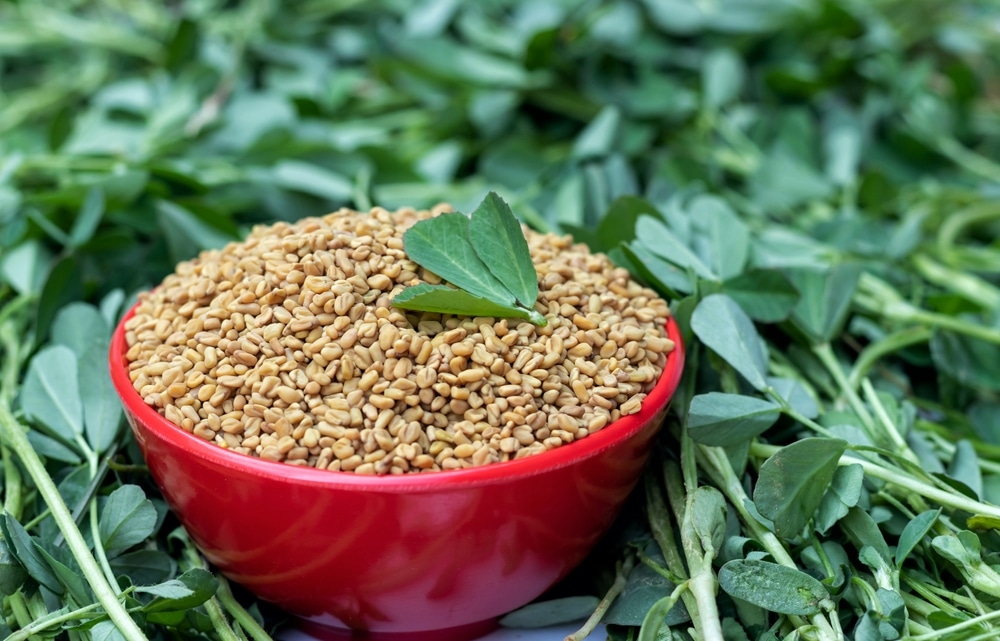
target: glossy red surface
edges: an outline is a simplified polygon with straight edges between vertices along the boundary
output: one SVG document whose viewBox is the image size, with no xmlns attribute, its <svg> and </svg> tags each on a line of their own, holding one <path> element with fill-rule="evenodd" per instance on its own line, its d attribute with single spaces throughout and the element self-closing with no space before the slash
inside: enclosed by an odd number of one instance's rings
<svg viewBox="0 0 1000 641">
<path fill-rule="evenodd" d="M 580 562 L 609 526 L 637 480 L 682 371 L 684 355 L 677 326 L 671 318 L 666 329 L 678 347 L 669 355 L 666 369 L 637 414 L 625 417 L 588 437 L 537 456 L 472 469 L 387 477 L 373 477 L 289 466 L 230 452 L 181 430 L 144 403 L 129 381 L 124 359 L 125 343 L 123 326 L 117 327 L 110 353 L 112 378 L 156 484 L 205 556 L 226 575 L 260 597 L 316 624 L 395 635 L 449 629 L 482 631 L 493 618 L 532 601 Z"/>
</svg>

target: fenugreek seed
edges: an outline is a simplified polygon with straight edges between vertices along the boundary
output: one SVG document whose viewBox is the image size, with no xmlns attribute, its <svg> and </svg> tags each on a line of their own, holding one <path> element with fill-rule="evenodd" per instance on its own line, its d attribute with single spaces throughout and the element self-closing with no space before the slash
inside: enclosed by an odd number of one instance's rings
<svg viewBox="0 0 1000 641">
<path fill-rule="evenodd" d="M 275 389 L 275 394 L 284 402 L 290 405 L 299 402 L 303 399 L 303 395 L 301 391 L 287 386 L 280 386 Z"/>
<path fill-rule="evenodd" d="M 501 440 L 499 444 L 500 450 L 506 453 L 511 453 L 515 452 L 520 448 L 521 444 L 516 438 L 512 437 L 508 437 Z"/>
<path fill-rule="evenodd" d="M 623 416 L 634 414 L 640 410 L 641 406 L 641 398 L 633 397 L 621 405 L 618 409 Z"/>
<path fill-rule="evenodd" d="M 232 389 L 237 389 L 243 386 L 245 378 L 238 376 L 222 376 L 217 379 L 218 385 Z"/>
<path fill-rule="evenodd" d="M 467 443 L 456 446 L 454 450 L 454 456 L 459 459 L 471 457 L 477 449 L 472 445 Z"/>
<path fill-rule="evenodd" d="M 590 399 L 590 395 L 585 384 L 581 380 L 577 379 L 572 381 L 571 386 L 574 393 L 581 403 L 586 403 Z"/>
</svg>

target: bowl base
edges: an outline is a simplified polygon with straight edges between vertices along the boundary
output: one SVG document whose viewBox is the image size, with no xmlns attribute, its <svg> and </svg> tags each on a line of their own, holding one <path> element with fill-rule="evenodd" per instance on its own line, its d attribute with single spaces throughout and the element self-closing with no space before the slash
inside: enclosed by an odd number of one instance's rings
<svg viewBox="0 0 1000 641">
<path fill-rule="evenodd" d="M 330 626 L 307 620 L 299 620 L 297 626 L 300 631 L 311 636 L 319 641 L 338 641 L 357 640 L 380 641 L 473 641 L 493 631 L 499 626 L 496 618 L 488 620 L 445 629 L 405 632 L 385 632 L 358 630 L 354 630 Z"/>
</svg>

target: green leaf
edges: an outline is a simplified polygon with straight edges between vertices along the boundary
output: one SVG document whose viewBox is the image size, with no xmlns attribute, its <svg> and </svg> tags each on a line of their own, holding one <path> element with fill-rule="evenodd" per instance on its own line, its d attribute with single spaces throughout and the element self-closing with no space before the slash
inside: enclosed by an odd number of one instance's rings
<svg viewBox="0 0 1000 641">
<path fill-rule="evenodd" d="M 78 375 L 79 387 L 83 408 L 85 435 L 92 449 L 98 453 L 108 452 L 120 430 L 122 414 L 121 402 L 111 381 L 106 342 L 96 342 L 79 358 Z"/>
<path fill-rule="evenodd" d="M 105 208 L 105 199 L 103 190 L 96 187 L 89 191 L 84 201 L 69 233 L 69 240 L 72 247 L 80 247 L 89 241 L 93 236 L 104 214 Z"/>
<path fill-rule="evenodd" d="M 62 595 L 65 590 L 36 546 L 35 541 L 19 522 L 7 512 L 3 514 L 2 530 L 3 538 L 8 544 L 8 550 L 21 565 L 30 577 L 57 595 Z"/>
<path fill-rule="evenodd" d="M 22 565 L 16 558 L 9 548 L 7 542 L 2 538 L 0 538 L 0 594 L 8 595 L 12 594 L 22 586 L 29 576 Z"/>
<path fill-rule="evenodd" d="M 782 272 L 766 269 L 750 269 L 722 283 L 721 292 L 733 299 L 754 320 L 765 323 L 774 323 L 786 319 L 799 301 L 799 292 Z"/>
<path fill-rule="evenodd" d="M 515 306 L 516 297 L 494 276 L 476 253 L 468 238 L 469 219 L 462 213 L 446 213 L 417 223 L 404 232 L 404 247 L 408 256 L 425 268 L 468 293 L 501 305 Z"/>
<path fill-rule="evenodd" d="M 927 510 L 918 515 L 908 522 L 899 537 L 895 552 L 895 563 L 897 567 L 901 567 L 905 560 L 930 531 L 942 512 L 942 508 L 934 510 Z"/>
<path fill-rule="evenodd" d="M 819 407 L 815 399 L 802 382 L 794 379 L 773 377 L 767 377 L 767 382 L 782 399 L 794 410 L 806 418 L 815 418 L 819 416 Z"/>
<path fill-rule="evenodd" d="M 175 203 L 165 200 L 159 200 L 156 204 L 156 213 L 159 226 L 166 236 L 178 259 L 188 258 L 200 251 L 208 249 L 218 249 L 235 239 L 231 236 L 208 224 L 188 210 Z"/>
<path fill-rule="evenodd" d="M 154 585 L 137 587 L 134 591 L 138 593 L 147 594 L 165 599 L 176 600 L 188 597 L 194 595 L 194 590 L 177 578 Z"/>
<path fill-rule="evenodd" d="M 707 445 L 727 447 L 747 441 L 761 434 L 774 424 L 780 415 L 780 406 L 775 403 L 743 395 L 709 392 L 695 396 L 692 400 L 688 413 L 687 424 L 688 433 L 694 441 Z"/>
<path fill-rule="evenodd" d="M 602 620 L 605 624 L 639 626 L 643 623 L 647 613 L 653 605 L 671 593 L 676 586 L 670 581 L 644 563 L 638 563 L 629 574 L 626 584 L 622 592 L 614 601 Z M 667 613 L 665 620 L 666 625 L 675 625 L 691 620 L 683 604 L 679 603 Z"/>
<path fill-rule="evenodd" d="M 815 518 L 815 529 L 822 534 L 826 533 L 837 521 L 847 515 L 848 511 L 858 503 L 861 497 L 863 487 L 864 473 L 862 466 L 857 464 L 837 467 L 830 486 L 824 494 Z"/>
<path fill-rule="evenodd" d="M 123 485 L 110 494 L 101 512 L 99 520 L 99 531 L 102 544 L 110 557 L 143 541 L 153 533 L 157 520 L 157 513 L 152 503 L 145 496 L 141 488 L 135 485 Z"/>
<path fill-rule="evenodd" d="M 884 537 L 878 525 L 867 511 L 856 506 L 850 509 L 847 515 L 838 522 L 839 526 L 859 551 L 865 546 L 869 546 L 879 554 L 887 565 L 892 557 Z"/>
<path fill-rule="evenodd" d="M 596 234 L 598 241 L 598 249 L 606 251 L 616 247 L 623 243 L 629 243 L 635 239 L 635 226 L 640 216 L 645 215 L 658 217 L 659 213 L 653 205 L 646 200 L 635 196 L 623 195 L 613 201 L 598 224 Z"/>
<path fill-rule="evenodd" d="M 587 158 L 606 155 L 612 151 L 620 139 L 621 114 L 617 107 L 610 105 L 604 108 L 587 126 L 576 140 L 573 146 L 572 155 L 578 158 Z"/>
<path fill-rule="evenodd" d="M 127 576 L 133 585 L 148 585 L 164 581 L 173 573 L 174 562 L 166 552 L 156 549 L 140 549 L 135 551 L 122 554 L 110 560 L 110 565 L 117 576 Z"/>
<path fill-rule="evenodd" d="M 685 269 L 691 269 L 699 276 L 706 279 L 715 281 L 719 280 L 717 275 L 697 256 L 665 225 L 659 220 L 651 216 L 643 215 L 636 221 L 635 231 L 637 242 L 650 251 L 668 261 Z"/>
<path fill-rule="evenodd" d="M 499 621 L 500 625 L 509 628 L 538 628 L 562 624 L 585 619 L 591 615 L 601 599 L 593 596 L 573 596 L 556 599 L 535 602 L 504 615 Z"/>
<path fill-rule="evenodd" d="M 67 593 L 74 599 L 77 604 L 86 604 L 93 601 L 93 594 L 84 579 L 81 572 L 77 569 L 71 569 L 65 564 L 55 558 L 42 546 L 35 541 L 35 549 L 46 562 L 60 582 L 65 588 Z"/>
<path fill-rule="evenodd" d="M 702 77 L 703 99 L 706 107 L 713 110 L 731 102 L 739 96 L 744 81 L 745 71 L 742 61 L 731 49 L 718 49 L 710 52 L 706 55 L 701 67 Z"/>
<path fill-rule="evenodd" d="M 472 295 L 465 291 L 444 285 L 431 285 L 423 283 L 405 289 L 393 298 L 392 305 L 399 308 L 449 314 L 503 318 L 530 318 L 529 311 L 519 307 L 496 304 L 488 299 Z"/>
<path fill-rule="evenodd" d="M 713 557 L 717 557 L 721 551 L 725 536 L 727 511 L 726 502 L 721 492 L 711 486 L 699 486 L 691 497 L 690 509 L 692 526 L 703 551 Z"/>
<path fill-rule="evenodd" d="M 521 226 L 508 205 L 495 192 L 490 192 L 479 206 L 474 210 L 468 223 L 468 236 L 475 253 L 487 267 L 492 275 L 508 289 L 522 306 L 529 308 L 534 307 L 538 294 L 538 277 Z"/>
<path fill-rule="evenodd" d="M 965 385 L 991 391 L 1000 391 L 1000 347 L 985 341 L 954 332 L 942 331 L 935 331 L 930 342 L 931 354 L 935 366 Z"/>
<path fill-rule="evenodd" d="M 817 438 L 805 438 L 782 448 L 766 460 L 761 466 L 753 495 L 753 501 L 762 515 L 774 522 L 774 532 L 784 538 L 793 538 L 800 534 L 808 521 L 816 512 L 827 488 L 832 481 L 840 459 L 848 444 L 840 439 Z"/>
<path fill-rule="evenodd" d="M 847 316 L 861 270 L 858 264 L 841 263 L 827 270 L 795 269 L 786 272 L 794 285 L 801 293 L 801 297 L 792 314 L 792 322 L 816 343 L 825 343 L 831 341 L 840 331 Z"/>
<path fill-rule="evenodd" d="M 763 390 L 767 385 L 766 378 L 768 363 L 766 349 L 751 320 L 731 298 L 722 294 L 713 294 L 703 299 L 696 308 L 691 319 L 691 327 L 701 342 L 710 348 L 745 378 L 749 384 L 758 390 Z"/>
<path fill-rule="evenodd" d="M 964 484 L 978 497 L 983 496 L 983 481 L 979 458 L 972 443 L 966 439 L 961 439 L 956 444 L 956 449 L 947 471 L 949 477 Z"/>
<path fill-rule="evenodd" d="M 751 246 L 749 229 L 724 200 L 710 196 L 699 196 L 692 200 L 688 206 L 690 217 L 705 230 L 710 251 L 712 272 L 723 280 L 736 277 L 742 274 L 748 260 Z"/>
<path fill-rule="evenodd" d="M 107 346 L 110 335 L 110 330 L 101 312 L 95 306 L 81 302 L 74 302 L 60 309 L 53 321 L 51 331 L 51 339 L 52 343 L 65 346 L 71 349 L 79 361 L 94 345 Z"/>
<path fill-rule="evenodd" d="M 767 561 L 742 559 L 730 561 L 720 568 L 718 578 L 721 589 L 731 596 L 748 602 L 762 608 L 766 611 L 789 615 L 809 616 L 820 612 L 820 603 L 831 597 L 821 582 L 802 571 Z"/>
<path fill-rule="evenodd" d="M 214 595 L 218 587 L 218 582 L 210 572 L 199 568 L 193 568 L 175 579 L 188 589 L 191 593 L 181 597 L 173 598 L 158 597 L 143 607 L 143 612 L 147 613 L 152 621 L 156 621 L 158 617 L 152 615 L 157 615 L 183 611 L 198 607 L 204 603 Z"/>
<path fill-rule="evenodd" d="M 271 179 L 278 185 L 282 187 L 295 190 L 339 203 L 349 202 L 353 194 L 353 184 L 351 180 L 330 170 L 311 163 L 297 160 L 284 160 L 277 163 L 271 170 Z"/>
<path fill-rule="evenodd" d="M 99 622 L 90 629 L 90 637 L 91 641 L 126 641 L 126 639 L 113 622 L 109 620 L 105 620 Z"/>
<path fill-rule="evenodd" d="M 52 256 L 51 251 L 40 242 L 32 240 L 28 240 L 7 251 L 0 254 L 0 278 L 20 294 L 36 294 L 40 292 L 45 282 Z"/>
<path fill-rule="evenodd" d="M 679 297 L 694 292 L 694 286 L 687 272 L 655 255 L 638 242 L 619 245 L 625 255 L 637 267 L 637 275 L 655 289 L 662 295 L 674 297 Z"/>
<path fill-rule="evenodd" d="M 38 352 L 31 360 L 21 391 L 20 401 L 23 411 L 31 418 L 43 424 L 56 434 L 69 441 L 83 432 L 83 412 L 78 385 L 77 368 L 77 357 L 69 348 L 62 345 L 53 345 Z"/>
</svg>

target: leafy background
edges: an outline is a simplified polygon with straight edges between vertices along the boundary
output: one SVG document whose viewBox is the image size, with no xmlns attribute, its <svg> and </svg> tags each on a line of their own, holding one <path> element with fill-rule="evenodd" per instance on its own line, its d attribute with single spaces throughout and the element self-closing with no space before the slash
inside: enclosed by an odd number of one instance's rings
<svg viewBox="0 0 1000 641">
<path fill-rule="evenodd" d="M 987 0 L 534 0 L 371 2 L 345 0 L 253 1 L 24 0 L 0 3 L 0 332 L 3 355 L 2 408 L 5 517 L 0 565 L 6 632 L 94 602 L 46 508 L 50 504 L 10 437 L 12 426 L 30 424 L 29 439 L 105 565 L 136 588 L 126 599 L 153 635 L 219 635 L 227 616 L 241 635 L 273 613 L 246 612 L 204 568 L 152 488 L 86 346 L 101 343 L 134 292 L 154 285 L 180 260 L 244 235 L 253 223 L 296 219 L 344 207 L 425 207 L 444 200 L 468 211 L 493 189 L 532 227 L 568 233 L 611 256 L 671 299 L 692 348 L 690 367 L 643 495 L 583 574 L 593 594 L 625 588 L 606 618 L 616 639 L 685 620 L 670 591 L 699 573 L 716 577 L 726 638 L 763 638 L 801 628 L 835 602 L 836 625 L 857 639 L 894 639 L 904 632 L 960 639 L 991 633 L 990 618 L 951 630 L 978 614 L 993 612 L 1000 588 L 987 570 L 999 547 L 989 509 L 1000 492 L 1000 306 L 998 238 L 1000 10 Z M 113 627 L 96 606 L 45 631 L 112 639 Z M 951 503 L 928 502 L 884 470 L 948 493 Z M 840 463 L 842 452 L 882 448 L 863 470 Z M 731 478 L 756 486 L 746 515 Z M 794 594 L 753 590 L 758 583 L 803 588 Z M 726 341 L 736 327 L 747 342 Z"/>
</svg>

